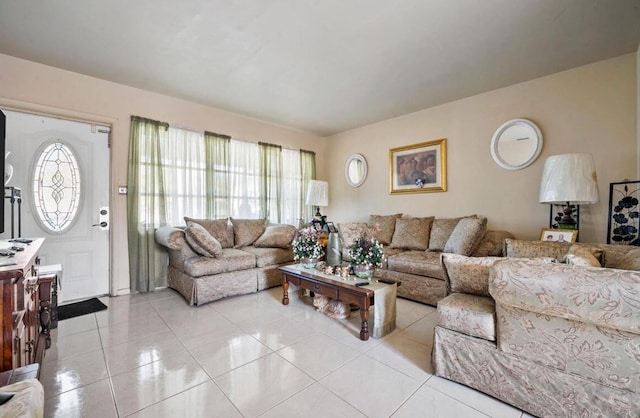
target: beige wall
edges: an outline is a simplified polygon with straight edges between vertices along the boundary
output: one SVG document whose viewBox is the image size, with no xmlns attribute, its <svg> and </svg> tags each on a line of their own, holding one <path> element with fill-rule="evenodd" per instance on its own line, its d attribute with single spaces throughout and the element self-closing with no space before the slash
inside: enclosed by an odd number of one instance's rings
<svg viewBox="0 0 640 418">
<path fill-rule="evenodd" d="M 276 143 L 287 147 L 308 149 L 316 152 L 320 176 L 324 176 L 323 167 L 324 148 L 326 141 L 317 136 L 189 102 L 31 62 L 0 54 L 0 105 L 25 110 L 37 111 L 48 114 L 111 123 L 112 127 L 111 149 L 112 265 L 113 288 L 118 293 L 128 292 L 129 284 L 126 221 L 126 196 L 117 194 L 117 185 L 126 185 L 130 115 L 135 115 L 156 119 L 196 130 L 207 130 L 230 135 L 239 139 Z"/>
<path fill-rule="evenodd" d="M 609 182 L 636 178 L 638 149 L 637 124 L 636 53 L 622 56 L 416 112 L 329 137 L 327 171 L 330 184 L 330 205 L 325 211 L 329 219 L 336 222 L 366 220 L 369 213 L 388 214 L 402 212 L 411 216 L 455 216 L 477 213 L 488 217 L 490 229 L 507 229 L 522 239 L 538 239 L 541 229 L 548 226 L 549 206 L 538 202 L 539 183 L 545 158 L 552 155 L 573 152 L 590 152 L 595 157 L 600 199 L 599 204 L 581 207 L 581 242 L 602 242 L 606 240 Z M 448 192 L 389 195 L 389 148 L 447 137 L 448 165 Z M 493 133 L 503 122 L 515 118 L 529 118 L 541 128 L 544 139 L 542 154 L 534 164 L 520 171 L 504 170 L 495 164 L 490 155 L 489 146 Z M 344 162 L 351 153 L 362 153 L 369 163 L 369 176 L 361 188 L 350 188 L 344 181 Z"/>
</svg>

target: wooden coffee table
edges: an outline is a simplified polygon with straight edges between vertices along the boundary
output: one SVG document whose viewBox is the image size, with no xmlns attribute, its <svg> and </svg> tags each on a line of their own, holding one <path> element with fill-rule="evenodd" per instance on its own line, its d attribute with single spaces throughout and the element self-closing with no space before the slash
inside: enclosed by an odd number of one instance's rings
<svg viewBox="0 0 640 418">
<path fill-rule="evenodd" d="M 355 284 L 368 284 L 367 279 L 360 279 L 352 276 L 348 279 L 344 279 L 338 276 L 333 276 L 324 274 L 318 271 L 303 268 L 297 264 L 277 268 L 283 273 L 283 298 L 282 303 L 287 306 L 289 303 L 288 288 L 290 283 L 318 294 L 334 299 L 339 299 L 343 302 L 357 304 L 360 309 L 360 316 L 362 321 L 360 333 L 360 339 L 365 341 L 369 339 L 369 329 L 368 325 L 369 317 L 369 308 L 375 303 L 375 290 L 357 285 Z M 397 281 L 390 284 L 399 284 Z"/>
</svg>

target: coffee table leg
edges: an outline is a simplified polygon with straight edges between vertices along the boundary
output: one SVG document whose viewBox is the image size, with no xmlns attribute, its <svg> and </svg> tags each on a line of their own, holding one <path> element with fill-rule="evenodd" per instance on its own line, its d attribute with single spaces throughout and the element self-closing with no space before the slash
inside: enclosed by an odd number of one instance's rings
<svg viewBox="0 0 640 418">
<path fill-rule="evenodd" d="M 283 282 L 283 297 L 282 301 L 283 305 L 287 305 L 289 304 L 289 300 L 288 293 L 289 285 L 288 280 L 287 282 L 286 279 Z"/>
<path fill-rule="evenodd" d="M 360 334 L 360 339 L 366 342 L 369 338 L 369 334 L 368 325 L 369 313 L 368 309 L 365 309 L 361 308 L 360 310 L 360 314 L 362 321 L 361 329 Z"/>
</svg>

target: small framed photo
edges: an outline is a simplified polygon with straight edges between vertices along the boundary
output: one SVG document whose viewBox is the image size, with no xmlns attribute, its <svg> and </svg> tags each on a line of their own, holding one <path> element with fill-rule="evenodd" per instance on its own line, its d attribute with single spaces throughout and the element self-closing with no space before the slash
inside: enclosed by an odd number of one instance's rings
<svg viewBox="0 0 640 418">
<path fill-rule="evenodd" d="M 328 222 L 326 223 L 327 227 L 329 233 L 333 233 L 338 232 L 336 227 L 335 226 L 333 222 Z"/>
<path fill-rule="evenodd" d="M 544 241 L 561 242 L 576 242 L 578 234 L 578 229 L 542 229 L 541 236 L 540 240 Z"/>
</svg>

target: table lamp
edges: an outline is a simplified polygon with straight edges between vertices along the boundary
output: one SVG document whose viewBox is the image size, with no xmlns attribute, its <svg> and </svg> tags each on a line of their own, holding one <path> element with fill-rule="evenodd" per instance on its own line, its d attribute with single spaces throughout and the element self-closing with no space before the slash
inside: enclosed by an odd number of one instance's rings
<svg viewBox="0 0 640 418">
<path fill-rule="evenodd" d="M 316 213 L 314 217 L 321 221 L 322 216 L 320 213 L 320 206 L 328 206 L 328 182 L 316 180 L 312 180 L 309 182 L 306 199 L 306 204 L 309 205 L 316 206 Z"/>
<path fill-rule="evenodd" d="M 560 228 L 567 229 L 575 229 L 576 222 L 571 215 L 573 205 L 592 204 L 598 202 L 597 180 L 594 161 L 592 155 L 585 153 L 575 153 L 573 154 L 564 154 L 548 157 L 545 162 L 540 189 L 539 202 L 544 203 L 565 205 L 563 210 L 564 214 L 558 223 Z"/>
</svg>

